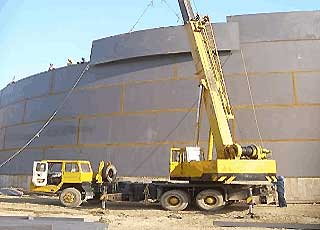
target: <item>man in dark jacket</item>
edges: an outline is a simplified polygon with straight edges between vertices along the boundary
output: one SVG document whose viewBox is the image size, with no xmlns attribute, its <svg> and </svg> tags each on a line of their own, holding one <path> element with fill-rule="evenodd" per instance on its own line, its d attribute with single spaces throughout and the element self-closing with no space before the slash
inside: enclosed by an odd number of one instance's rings
<svg viewBox="0 0 320 230">
<path fill-rule="evenodd" d="M 285 198 L 285 194 L 284 181 L 284 177 L 282 176 L 278 176 L 277 179 L 276 187 L 278 195 L 279 208 L 280 207 L 287 207 L 287 204 Z"/>
</svg>

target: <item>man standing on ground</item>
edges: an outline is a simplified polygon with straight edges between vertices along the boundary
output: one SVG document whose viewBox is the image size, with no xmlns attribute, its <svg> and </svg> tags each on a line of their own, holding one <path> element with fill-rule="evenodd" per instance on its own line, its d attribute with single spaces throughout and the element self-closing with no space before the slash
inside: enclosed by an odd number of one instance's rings
<svg viewBox="0 0 320 230">
<path fill-rule="evenodd" d="M 285 194 L 284 181 L 284 177 L 282 176 L 278 176 L 277 179 L 276 187 L 278 195 L 279 208 L 280 207 L 287 207 L 287 204 L 285 198 Z"/>
</svg>

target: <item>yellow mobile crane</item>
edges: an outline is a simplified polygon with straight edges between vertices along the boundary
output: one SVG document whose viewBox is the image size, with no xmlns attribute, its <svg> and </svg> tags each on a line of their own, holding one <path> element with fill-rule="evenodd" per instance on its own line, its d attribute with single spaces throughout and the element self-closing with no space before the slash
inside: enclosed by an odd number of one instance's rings
<svg viewBox="0 0 320 230">
<path fill-rule="evenodd" d="M 161 205 L 167 209 L 174 210 L 180 210 L 185 208 L 189 202 L 193 200 L 201 209 L 208 210 L 214 210 L 220 207 L 234 196 L 240 198 L 244 198 L 247 188 L 254 187 L 259 187 L 259 185 L 276 181 L 276 162 L 266 157 L 271 151 L 255 144 L 243 146 L 233 141 L 228 124 L 228 120 L 234 118 L 227 93 L 223 73 L 221 66 L 212 25 L 208 16 L 201 17 L 194 14 L 189 0 L 178 0 L 184 23 L 189 39 L 192 55 L 195 65 L 200 87 L 197 115 L 196 146 L 192 147 L 176 148 L 171 148 L 170 165 L 170 179 L 175 180 L 184 180 L 190 182 L 185 186 L 171 186 L 161 197 Z M 202 102 L 205 106 L 210 127 L 209 134 L 208 149 L 205 157 L 199 145 L 200 113 Z M 215 147 L 217 157 L 213 160 L 213 147 Z"/>
</svg>

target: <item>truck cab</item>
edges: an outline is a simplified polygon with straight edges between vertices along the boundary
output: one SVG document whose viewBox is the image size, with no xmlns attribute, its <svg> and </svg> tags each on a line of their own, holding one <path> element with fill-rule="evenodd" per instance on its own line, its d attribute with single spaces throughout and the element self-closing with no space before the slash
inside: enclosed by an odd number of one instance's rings
<svg viewBox="0 0 320 230">
<path fill-rule="evenodd" d="M 81 201 L 88 199 L 93 198 L 93 194 L 92 183 L 94 182 L 93 177 L 94 174 L 92 170 L 91 165 L 89 161 L 75 160 L 43 160 L 41 161 L 35 161 L 33 167 L 33 174 L 31 183 L 30 188 L 31 192 L 45 193 L 58 194 L 62 204 L 73 207 L 78 206 L 83 202 Z"/>
</svg>

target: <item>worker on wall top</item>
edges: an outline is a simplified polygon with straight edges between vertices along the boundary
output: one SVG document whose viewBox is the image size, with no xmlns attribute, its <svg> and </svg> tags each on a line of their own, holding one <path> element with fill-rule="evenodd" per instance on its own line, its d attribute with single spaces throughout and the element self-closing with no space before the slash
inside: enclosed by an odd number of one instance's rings
<svg viewBox="0 0 320 230">
<path fill-rule="evenodd" d="M 52 63 L 50 63 L 48 71 L 52 71 L 55 70 L 55 69 Z"/>
<path fill-rule="evenodd" d="M 72 58 L 68 58 L 67 61 L 67 66 L 69 66 L 73 64 L 72 60 L 70 59 Z"/>
<path fill-rule="evenodd" d="M 82 57 L 80 62 L 79 60 L 77 63 L 78 64 L 84 64 L 85 62 L 85 58 Z"/>
</svg>

